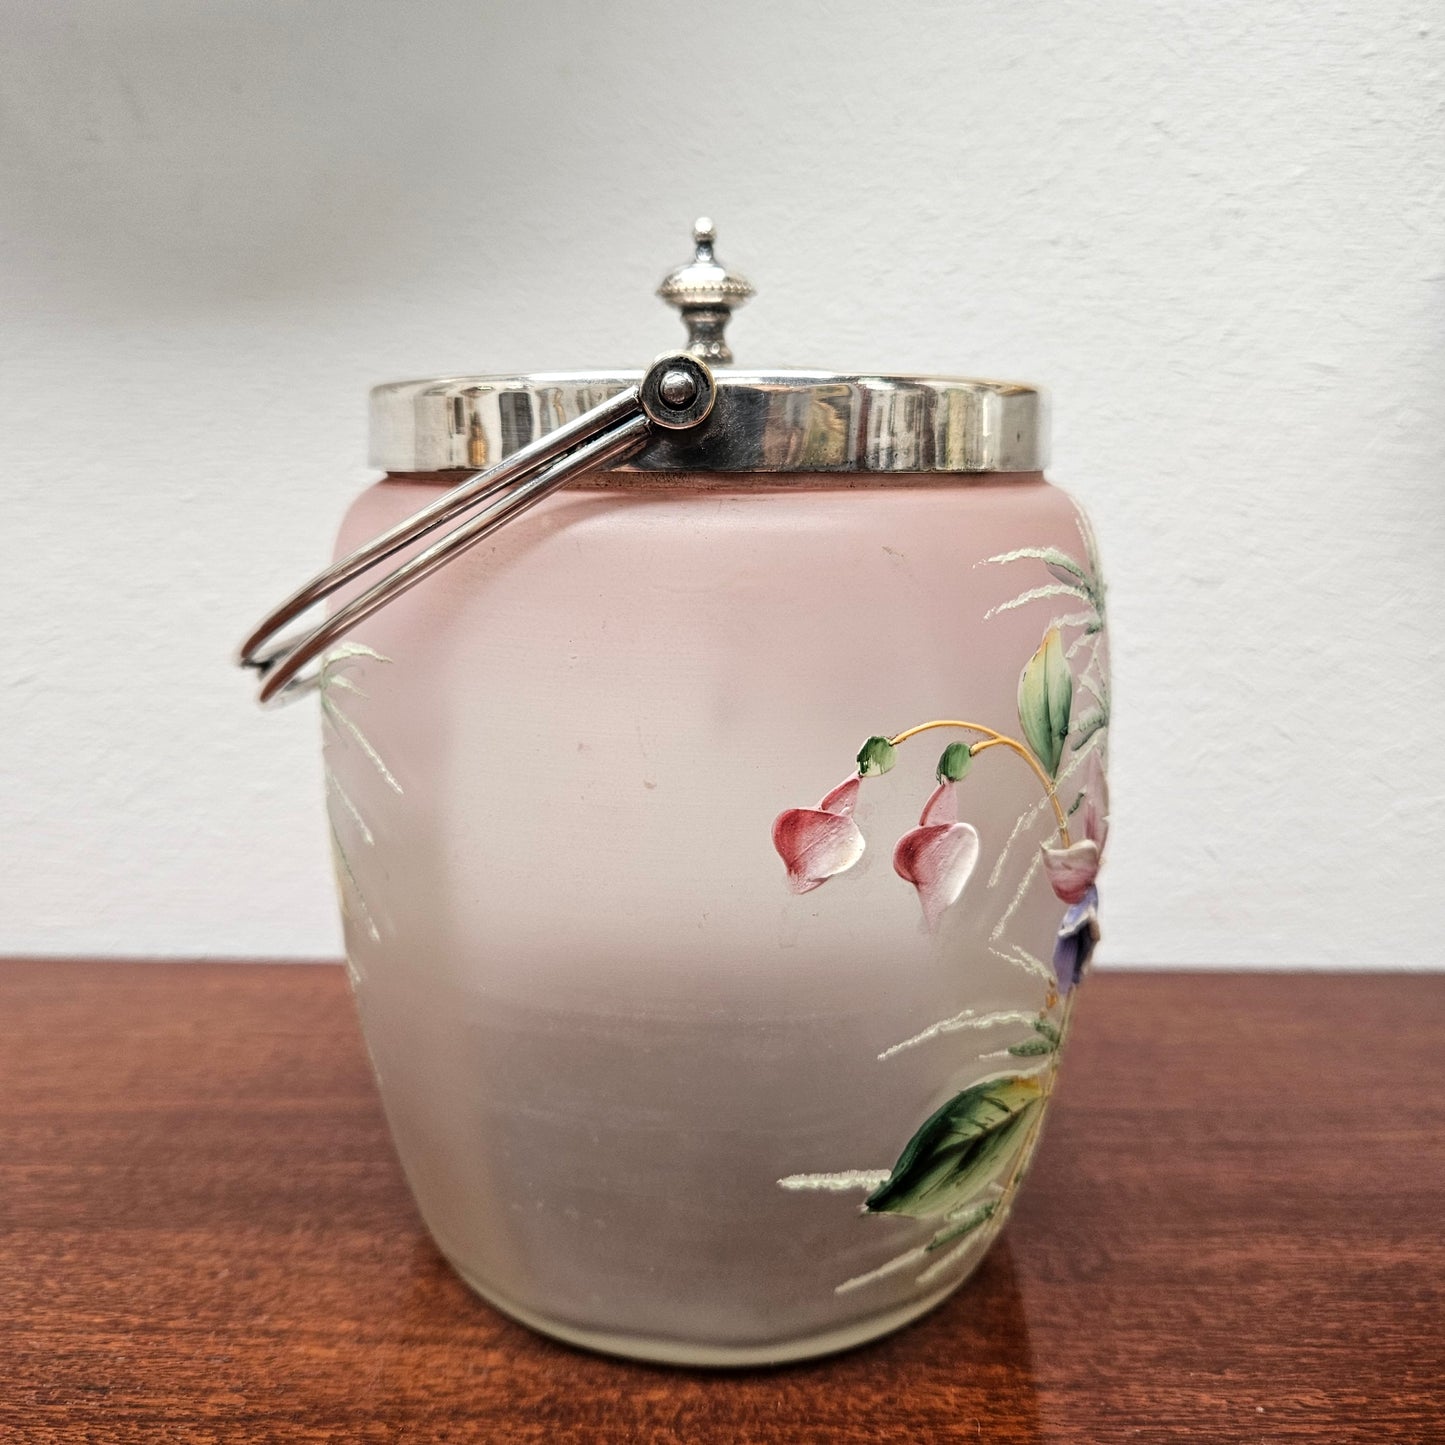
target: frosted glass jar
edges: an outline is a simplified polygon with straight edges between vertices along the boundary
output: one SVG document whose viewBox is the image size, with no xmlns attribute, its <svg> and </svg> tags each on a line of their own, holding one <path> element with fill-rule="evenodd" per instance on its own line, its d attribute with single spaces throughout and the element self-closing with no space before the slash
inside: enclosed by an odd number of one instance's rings
<svg viewBox="0 0 1445 1445">
<path fill-rule="evenodd" d="M 684 442 L 705 462 L 735 460 L 743 436 L 766 467 L 679 467 L 675 438 L 652 442 L 630 470 L 587 471 L 361 623 L 325 653 L 320 676 L 329 813 L 351 974 L 391 1131 L 428 1229 L 465 1280 L 502 1310 L 563 1340 L 649 1359 L 719 1365 L 786 1360 L 848 1346 L 907 1322 L 965 1279 L 1002 1227 L 1044 1120 L 1073 996 L 1097 938 L 1095 877 L 1105 839 L 1108 692 L 1103 589 L 1087 521 L 1041 474 L 1042 420 L 1033 390 L 990 383 L 717 373 L 718 425 Z M 459 475 L 448 448 L 467 448 L 471 470 L 622 388 L 618 377 L 467 378 L 379 389 L 374 398 L 375 455 L 392 473 L 357 499 L 341 531 L 341 557 L 434 501 Z M 874 469 L 776 466 L 783 434 L 797 456 L 872 458 Z M 966 445 L 1035 464 L 1007 470 L 954 466 Z M 878 449 L 880 397 L 906 400 Z M 1016 426 L 1010 447 L 985 437 L 987 414 Z"/>
</svg>

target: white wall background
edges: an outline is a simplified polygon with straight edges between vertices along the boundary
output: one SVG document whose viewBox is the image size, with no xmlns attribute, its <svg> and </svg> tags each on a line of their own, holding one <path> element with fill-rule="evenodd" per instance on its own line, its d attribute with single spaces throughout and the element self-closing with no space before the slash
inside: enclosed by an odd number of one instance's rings
<svg viewBox="0 0 1445 1445">
<path fill-rule="evenodd" d="M 973 3 L 427 3 L 146 0 L 4 0 L 0 76 L 0 622 L 0 952 L 317 956 L 337 953 L 311 709 L 261 715 L 227 654 L 256 615 L 320 562 L 346 500 L 366 481 L 363 394 L 375 380 L 466 370 L 636 364 L 682 334 L 650 292 L 702 210 L 719 219 L 722 254 L 761 288 L 732 331 L 746 363 L 973 372 L 1044 380 L 1055 396 L 1055 475 L 1093 510 L 1113 579 L 1117 704 L 1107 959 L 1118 964 L 1432 966 L 1445 919 L 1445 799 L 1442 795 L 1445 382 L 1442 342 L 1445 17 L 1428 0 L 1190 3 L 977 0 Z"/>
</svg>

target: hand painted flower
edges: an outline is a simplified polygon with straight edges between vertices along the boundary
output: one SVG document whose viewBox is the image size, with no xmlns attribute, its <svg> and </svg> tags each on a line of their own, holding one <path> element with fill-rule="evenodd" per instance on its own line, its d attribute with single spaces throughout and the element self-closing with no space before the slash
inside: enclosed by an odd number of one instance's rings
<svg viewBox="0 0 1445 1445">
<path fill-rule="evenodd" d="M 773 824 L 772 837 L 775 848 L 785 863 L 789 890 L 799 894 L 807 892 L 854 865 L 865 851 L 865 841 L 852 816 L 861 783 L 860 777 L 855 773 L 826 795 L 815 808 L 790 809 L 780 814 Z"/>
<path fill-rule="evenodd" d="M 1053 958 L 1053 965 L 1060 993 L 1066 995 L 1079 982 L 1089 965 L 1100 936 L 1097 889 L 1089 887 L 1081 899 L 1066 910 L 1057 935 Z"/>
<path fill-rule="evenodd" d="M 1098 845 L 1094 840 L 1085 838 L 1066 848 L 1043 846 L 1042 853 L 1044 868 L 1050 884 L 1057 897 L 1068 904 L 1077 904 L 1095 884 L 1100 865 L 1100 854 Z"/>
<path fill-rule="evenodd" d="M 979 837 L 973 826 L 957 821 L 956 784 L 943 780 L 928 801 L 920 818 L 920 826 L 905 834 L 896 844 L 893 861 L 896 873 L 916 886 L 928 931 L 934 931 L 944 911 L 959 899 L 979 857 Z"/>
<path fill-rule="evenodd" d="M 1096 751 L 1090 757 L 1084 788 L 1081 822 L 1083 837 L 1067 848 L 1043 846 L 1041 850 L 1045 872 L 1057 897 L 1071 905 L 1078 904 L 1095 884 L 1108 834 L 1108 797 L 1107 782 Z"/>
</svg>

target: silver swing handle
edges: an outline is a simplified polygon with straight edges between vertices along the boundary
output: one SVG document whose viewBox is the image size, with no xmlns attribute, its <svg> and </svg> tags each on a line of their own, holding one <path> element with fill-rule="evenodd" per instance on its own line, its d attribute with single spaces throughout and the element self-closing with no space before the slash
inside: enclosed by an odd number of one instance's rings
<svg viewBox="0 0 1445 1445">
<path fill-rule="evenodd" d="M 657 429 L 685 431 L 700 425 L 713 410 L 717 385 L 706 362 L 685 352 L 663 354 L 648 370 L 642 381 L 482 471 L 474 473 L 426 507 L 316 575 L 267 615 L 241 645 L 236 662 L 260 674 L 259 702 L 266 704 L 290 701 L 315 687 L 320 671 L 304 671 L 362 621 L 552 493 L 580 472 L 613 464 L 641 451 Z M 308 630 L 282 637 L 283 630 L 339 589 L 435 529 L 475 510 L 476 514 Z"/>
</svg>

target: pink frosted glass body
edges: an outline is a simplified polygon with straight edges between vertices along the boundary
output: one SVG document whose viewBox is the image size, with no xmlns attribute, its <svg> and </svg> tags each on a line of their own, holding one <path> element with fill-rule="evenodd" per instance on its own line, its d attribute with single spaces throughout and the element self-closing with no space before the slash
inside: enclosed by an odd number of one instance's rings
<svg viewBox="0 0 1445 1445">
<path fill-rule="evenodd" d="M 966 1277 L 1002 1225 L 1026 1158 L 990 1186 L 991 1217 L 955 1244 L 928 1249 L 939 1221 L 860 1210 L 921 1122 L 959 1091 L 1006 1070 L 1029 1069 L 1046 1097 L 1058 1054 L 1008 1054 L 1020 1042 L 1041 1048 L 1031 1018 L 1068 1019 L 1049 970 L 1063 907 L 1037 861 L 1055 826 L 1036 775 L 1005 746 L 979 753 L 958 790 L 959 814 L 978 831 L 978 861 L 961 894 L 928 930 L 917 889 L 894 870 L 894 842 L 918 826 L 942 748 L 967 734 L 941 729 L 900 744 L 892 771 L 861 781 L 855 817 L 867 851 L 820 887 L 792 893 L 770 830 L 781 811 L 812 807 L 851 773 L 862 741 L 936 719 L 969 719 L 1017 736 L 1019 675 L 1054 621 L 1073 652 L 1076 718 L 1108 687 L 1101 634 L 1083 627 L 1068 573 L 1029 553 L 1053 548 L 1091 568 L 1086 527 L 1069 497 L 1039 478 L 838 480 L 626 477 L 563 491 L 364 623 L 328 666 L 324 698 L 329 805 L 351 970 L 366 1038 L 397 1147 L 428 1228 L 464 1278 L 502 1309 L 565 1340 L 660 1360 L 728 1364 L 795 1358 L 859 1342 L 922 1313 Z M 391 478 L 359 497 L 342 528 L 343 553 L 434 498 L 434 481 Z M 1057 792 L 1070 806 L 1088 748 L 1065 757 Z"/>
</svg>

